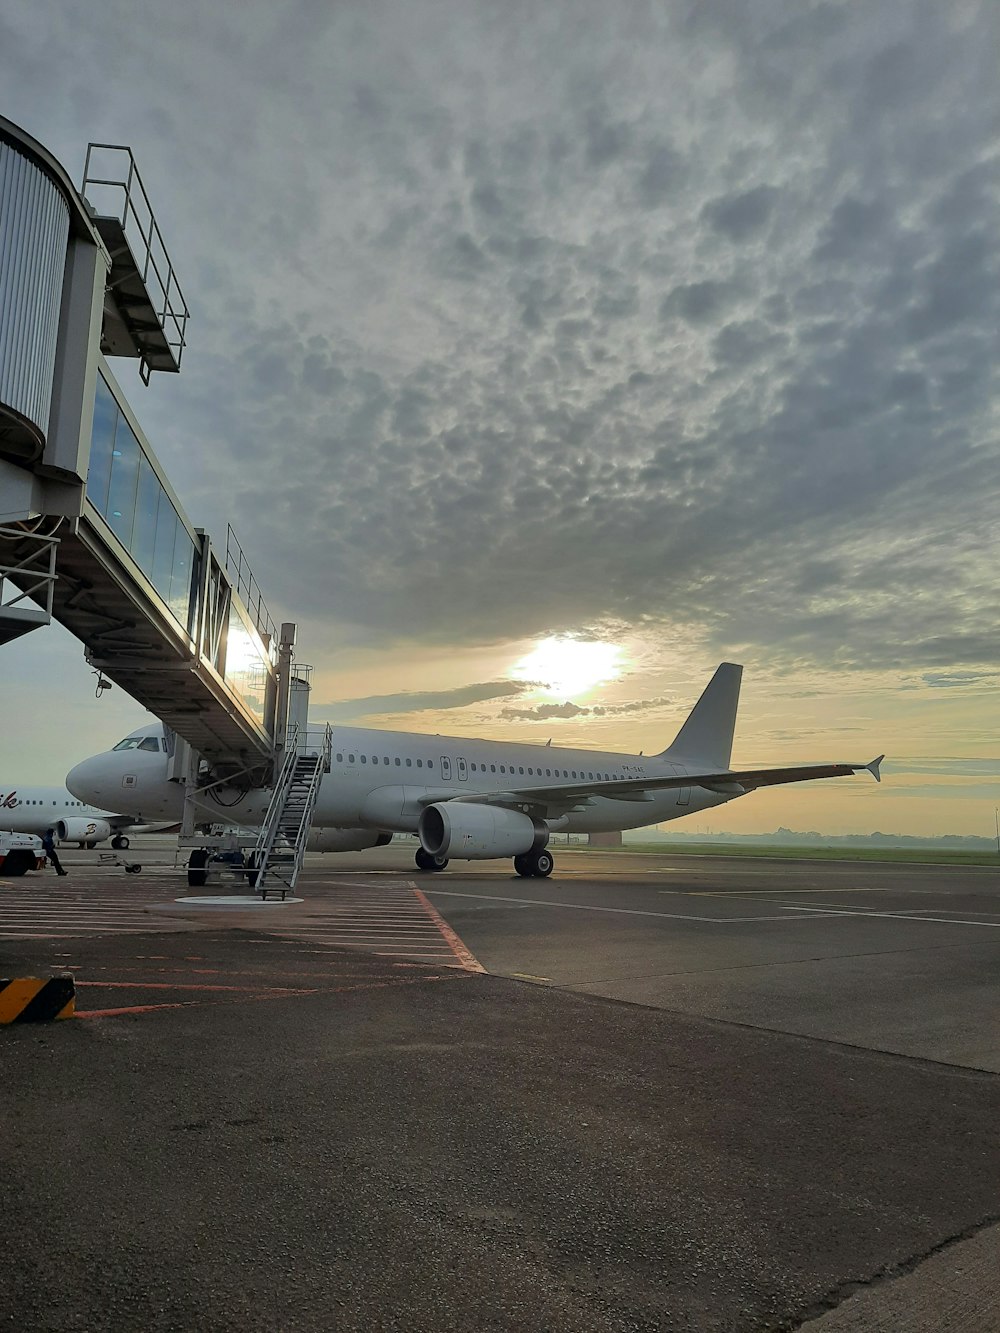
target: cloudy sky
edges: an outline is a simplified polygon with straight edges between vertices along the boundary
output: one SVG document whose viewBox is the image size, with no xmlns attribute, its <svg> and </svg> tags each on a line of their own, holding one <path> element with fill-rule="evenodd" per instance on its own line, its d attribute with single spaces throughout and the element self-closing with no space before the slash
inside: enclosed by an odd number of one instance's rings
<svg viewBox="0 0 1000 1333">
<path fill-rule="evenodd" d="M 0 109 L 46 145 L 79 180 L 88 139 L 132 145 L 192 313 L 183 371 L 143 388 L 130 362 L 115 368 L 191 519 L 220 537 L 233 522 L 276 619 L 297 619 L 302 658 L 316 664 L 313 717 L 415 729 L 660 750 L 720 659 L 747 664 L 737 761 L 888 757 L 882 788 L 859 781 L 757 795 L 715 817 L 714 828 L 990 833 L 1000 792 L 997 355 L 1000 326 L 1000 9 L 992 1 L 882 0 L 877 6 L 785 0 L 660 0 L 660 4 L 414 0 L 220 5 L 36 1 L 0 16 Z M 10 717 L 1 755 L 19 780 L 59 781 L 69 765 L 144 720 L 118 690 L 98 703 L 78 645 L 57 628 L 4 650 Z"/>
</svg>

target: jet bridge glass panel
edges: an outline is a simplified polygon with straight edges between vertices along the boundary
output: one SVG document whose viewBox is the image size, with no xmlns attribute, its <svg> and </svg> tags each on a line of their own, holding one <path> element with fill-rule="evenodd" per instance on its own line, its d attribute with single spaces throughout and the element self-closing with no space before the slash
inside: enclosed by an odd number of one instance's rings
<svg viewBox="0 0 1000 1333">
<path fill-rule="evenodd" d="M 228 623 L 223 676 L 230 688 L 254 714 L 263 720 L 265 713 L 265 700 L 269 669 L 269 659 L 262 647 L 256 633 L 245 620 L 238 605 L 234 602 L 230 607 Z"/>
<path fill-rule="evenodd" d="M 190 632 L 193 607 L 193 578 L 195 566 L 195 545 L 139 439 L 129 425 L 103 375 L 98 375 L 86 495 L 91 503 L 162 598 L 179 624 Z"/>
</svg>

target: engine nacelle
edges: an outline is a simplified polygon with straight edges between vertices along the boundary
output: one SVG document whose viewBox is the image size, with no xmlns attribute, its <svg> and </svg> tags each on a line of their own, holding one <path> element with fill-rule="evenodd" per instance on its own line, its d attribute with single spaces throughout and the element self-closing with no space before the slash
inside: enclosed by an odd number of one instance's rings
<svg viewBox="0 0 1000 1333">
<path fill-rule="evenodd" d="M 327 828 L 312 831 L 309 835 L 306 850 L 313 852 L 337 852 L 356 851 L 388 845 L 392 839 L 392 833 L 373 830 Z"/>
<path fill-rule="evenodd" d="M 443 802 L 428 806 L 422 811 L 418 826 L 418 833 L 423 850 L 432 856 L 453 859 L 489 859 L 521 855 L 535 848 L 544 847 L 549 839 L 549 826 L 532 820 L 527 814 L 497 806 L 456 802 Z"/>
<path fill-rule="evenodd" d="M 77 842 L 83 845 L 104 841 L 111 836 L 111 827 L 107 821 L 98 819 L 70 818 L 58 821 L 54 827 L 57 839 L 61 842 Z"/>
</svg>

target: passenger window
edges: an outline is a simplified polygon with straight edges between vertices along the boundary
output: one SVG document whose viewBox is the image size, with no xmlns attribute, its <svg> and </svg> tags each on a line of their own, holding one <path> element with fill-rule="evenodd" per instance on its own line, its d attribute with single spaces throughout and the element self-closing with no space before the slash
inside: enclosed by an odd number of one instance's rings
<svg viewBox="0 0 1000 1333">
<path fill-rule="evenodd" d="M 355 754 L 349 754 L 348 759 L 350 764 L 355 764 Z"/>
<path fill-rule="evenodd" d="M 395 766 L 401 766 L 401 761 L 399 757 L 396 757 L 394 763 L 395 761 Z"/>
<path fill-rule="evenodd" d="M 573 770 L 572 773 L 572 778 L 575 779 L 577 778 L 577 771 Z"/>
<path fill-rule="evenodd" d="M 362 764 L 366 764 L 367 762 L 367 758 L 363 753 L 360 757 L 360 760 Z"/>
<path fill-rule="evenodd" d="M 336 753 L 336 763 L 343 763 L 343 753 Z"/>
<path fill-rule="evenodd" d="M 527 771 L 529 776 L 533 774 L 533 769 L 529 766 Z"/>
<path fill-rule="evenodd" d="M 495 764 L 491 764 L 490 768 L 492 773 L 496 773 L 496 766 Z"/>
<path fill-rule="evenodd" d="M 428 768 L 433 768 L 433 761 L 428 759 L 427 764 Z"/>
<path fill-rule="evenodd" d="M 423 766 L 423 760 L 418 758 L 416 762 L 416 766 L 419 768 Z"/>
<path fill-rule="evenodd" d="M 406 767 L 412 767 L 412 759 L 410 758 L 406 758 L 405 763 Z"/>
<path fill-rule="evenodd" d="M 545 770 L 545 774 L 546 778 L 551 776 L 550 770 L 548 768 Z"/>
</svg>

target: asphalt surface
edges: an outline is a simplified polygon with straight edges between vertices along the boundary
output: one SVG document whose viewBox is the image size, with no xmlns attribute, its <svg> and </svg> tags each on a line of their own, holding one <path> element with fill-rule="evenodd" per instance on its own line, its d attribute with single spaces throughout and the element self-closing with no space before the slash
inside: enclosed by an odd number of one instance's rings
<svg viewBox="0 0 1000 1333">
<path fill-rule="evenodd" d="M 588 993 L 761 1027 L 1000 1072 L 1000 871 L 990 868 L 835 862 L 557 852 L 557 874 L 547 881 L 519 880 L 503 873 L 432 875 L 428 894 L 489 972 L 530 977 Z"/>
<path fill-rule="evenodd" d="M 997 880 L 929 870 L 929 909 L 947 923 L 918 921 L 901 872 L 865 894 L 908 893 L 902 918 L 782 911 L 756 863 L 631 868 L 630 857 L 583 858 L 561 879 L 522 882 L 492 868 L 419 882 L 489 974 L 330 944 L 269 917 L 256 926 L 154 916 L 157 931 L 0 941 L 0 973 L 73 969 L 86 1016 L 54 1025 L 0 1029 L 0 1176 L 4 1183 L 5 1259 L 0 1318 L 8 1327 L 45 1329 L 784 1330 L 848 1316 L 862 1298 L 875 1304 L 847 1329 L 908 1327 L 876 1320 L 934 1265 L 973 1252 L 959 1302 L 925 1298 L 922 1328 L 983 1328 L 992 1224 L 1000 1221 L 1000 1082 L 988 1060 L 996 1035 L 971 1048 L 934 1010 L 985 998 L 989 930 L 947 924 L 980 911 Z M 886 982 L 895 998 L 884 1037 L 859 998 L 901 953 L 910 961 Z M 341 875 L 328 859 L 312 862 L 301 892 L 317 903 Z M 375 864 L 397 892 L 405 862 L 393 850 Z M 862 895 L 822 867 L 814 892 Z M 647 986 L 643 1003 L 594 991 Z M 936 1056 L 885 1050 L 904 1039 Z M 867 982 L 857 981 L 857 957 L 874 959 Z M 964 1307 L 966 1323 L 932 1323 Z"/>
</svg>

